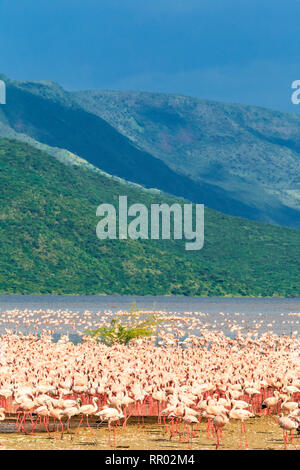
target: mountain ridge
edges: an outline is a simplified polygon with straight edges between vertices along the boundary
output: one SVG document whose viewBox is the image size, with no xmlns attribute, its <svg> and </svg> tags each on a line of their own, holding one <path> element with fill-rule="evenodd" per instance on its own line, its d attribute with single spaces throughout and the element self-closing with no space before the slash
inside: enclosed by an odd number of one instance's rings
<svg viewBox="0 0 300 470">
<path fill-rule="evenodd" d="M 57 87 L 50 85 L 23 82 L 7 81 L 7 103 L 1 110 L 0 121 L 16 132 L 25 134 L 43 144 L 68 150 L 104 171 L 111 174 L 142 185 L 148 188 L 156 188 L 170 194 L 207 205 L 221 211 L 228 212 L 238 216 L 242 214 L 247 217 L 255 219 L 259 211 L 253 209 L 242 202 L 230 198 L 223 189 L 204 182 L 196 182 L 184 175 L 179 175 L 159 159 L 144 151 L 137 149 L 130 140 L 123 136 L 104 120 L 94 114 L 88 112 L 72 101 L 69 94 L 60 89 L 58 97 L 56 91 Z M 51 98 L 54 93 L 55 99 Z"/>
<path fill-rule="evenodd" d="M 275 155 L 269 166 L 275 169 L 273 181 L 268 170 L 267 159 L 262 155 L 264 147 L 259 150 L 261 155 L 256 156 L 258 133 L 263 130 L 263 136 L 271 142 L 275 137 L 267 133 L 263 119 L 259 120 L 261 129 L 245 129 L 247 124 L 239 125 L 247 135 L 246 141 L 238 144 L 239 152 L 254 150 L 253 164 L 248 164 L 245 157 L 241 165 L 239 157 L 231 158 L 230 162 L 225 158 L 231 145 L 237 149 L 235 114 L 243 113 L 246 108 L 254 121 L 256 112 L 271 113 L 279 128 L 283 116 L 287 115 L 300 126 L 300 120 L 293 115 L 241 105 L 231 105 L 179 95 L 173 95 L 136 92 L 68 92 L 54 82 L 31 82 L 6 79 L 8 103 L 0 108 L 0 135 L 9 137 L 8 128 L 23 140 L 22 134 L 44 145 L 60 150 L 52 150 L 52 154 L 73 154 L 101 170 L 147 188 L 155 188 L 166 193 L 200 203 L 219 211 L 232 215 L 270 223 L 300 228 L 300 185 L 296 176 L 292 178 L 293 173 L 297 175 L 300 159 L 299 154 L 295 160 L 293 146 L 297 149 L 298 141 L 293 138 L 283 142 L 290 147 L 283 151 L 281 145 L 279 155 Z M 202 110 L 204 127 L 200 132 L 197 126 L 190 131 L 188 126 L 194 126 L 195 103 L 206 103 L 208 110 Z M 157 104 L 154 117 L 158 120 L 156 127 L 153 123 L 153 105 L 149 116 L 149 104 L 145 103 L 145 95 L 153 100 L 176 100 L 175 104 L 165 107 Z M 187 152 L 189 143 L 194 147 L 194 141 L 208 152 L 206 159 L 200 158 L 192 148 L 188 163 L 182 157 L 181 149 Z M 142 121 L 138 124 L 134 117 L 136 96 L 141 96 Z M 102 96 L 102 109 L 104 101 L 106 111 L 110 116 L 99 111 L 99 106 L 94 107 L 93 100 L 86 100 L 90 96 Z M 190 104 L 191 113 L 180 111 L 181 100 Z M 162 130 L 164 140 L 162 149 L 158 150 L 160 143 L 157 129 Z M 211 105 L 219 112 L 213 120 L 214 125 L 208 125 L 213 115 Z M 118 96 L 123 96 L 126 103 L 121 108 Z M 267 185 L 259 181 L 262 176 L 266 179 L 267 174 L 269 180 Z M 258 169 L 262 160 L 264 172 Z M 166 141 L 166 127 L 170 135 Z M 228 121 L 233 128 L 228 131 Z M 122 125 L 115 122 L 118 117 Z M 154 136 L 151 142 L 152 127 Z M 140 141 L 135 137 L 141 134 Z M 110 99 L 103 100 L 104 95 Z M 127 128 L 122 127 L 125 121 Z M 174 149 L 173 141 L 177 142 Z"/>
<path fill-rule="evenodd" d="M 227 190 L 228 195 L 245 203 L 249 202 L 253 207 L 262 209 L 267 216 L 276 210 L 296 209 L 297 212 L 291 212 L 291 219 L 299 217 L 300 201 L 300 155 L 298 151 L 300 147 L 300 117 L 291 113 L 286 113 L 253 106 L 224 103 L 181 95 L 147 92 L 87 91 L 71 93 L 79 103 L 88 110 L 96 113 L 133 141 L 138 147 L 151 153 L 162 160 L 172 169 L 193 179 L 206 182 Z M 258 195 L 253 192 L 253 184 L 256 188 Z"/>
</svg>

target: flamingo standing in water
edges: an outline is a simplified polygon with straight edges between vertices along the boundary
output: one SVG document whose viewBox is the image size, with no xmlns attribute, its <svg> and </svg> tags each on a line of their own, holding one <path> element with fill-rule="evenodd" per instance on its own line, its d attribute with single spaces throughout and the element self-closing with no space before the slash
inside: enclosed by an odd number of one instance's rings
<svg viewBox="0 0 300 470">
<path fill-rule="evenodd" d="M 212 426 L 212 420 L 218 415 L 223 414 L 227 412 L 227 409 L 222 405 L 218 405 L 215 401 L 214 399 L 209 399 L 205 411 L 201 412 L 201 416 L 207 418 L 208 422 L 206 430 L 208 440 L 210 437 L 210 430 Z M 213 427 L 212 430 L 213 432 Z"/>
<path fill-rule="evenodd" d="M 197 418 L 194 414 L 188 414 L 187 408 L 186 407 L 184 416 L 182 418 L 183 422 L 187 423 L 190 427 L 190 429 L 188 432 L 188 447 L 191 448 L 192 448 L 192 439 L 194 434 L 194 430 L 193 428 L 194 424 L 198 424 L 199 422 Z"/>
<path fill-rule="evenodd" d="M 225 427 L 227 423 L 228 425 L 229 419 L 225 413 L 222 413 L 218 415 L 213 419 L 213 425 L 215 430 L 216 438 L 216 449 L 220 448 L 219 447 L 219 432 L 223 433 L 222 432 L 223 427 Z"/>
<path fill-rule="evenodd" d="M 293 431 L 298 429 L 299 423 L 290 417 L 287 417 L 283 415 L 283 413 L 282 412 L 278 420 L 279 427 L 280 426 L 283 430 L 284 444 L 284 448 L 286 451 L 287 445 L 287 432 L 290 431 L 290 441 L 292 442 L 293 435 Z"/>
<path fill-rule="evenodd" d="M 15 400 L 19 405 L 18 409 L 16 410 L 20 413 L 23 412 L 23 416 L 21 420 L 20 421 L 18 432 L 22 429 L 26 432 L 24 427 L 25 423 L 26 414 L 29 414 L 30 419 L 33 427 L 34 423 L 32 419 L 32 412 L 36 406 L 36 401 L 31 399 L 27 396 L 23 396 L 19 399 L 18 397 L 18 403 L 16 399 Z M 18 420 L 17 420 L 16 425 L 17 427 L 18 421 Z"/>
<path fill-rule="evenodd" d="M 245 394 L 251 397 L 251 401 L 252 411 L 254 414 L 254 398 L 256 395 L 260 395 L 260 391 L 258 390 L 254 387 L 246 387 L 244 390 Z"/>
<path fill-rule="evenodd" d="M 77 434 L 81 425 L 85 415 L 86 417 L 87 426 L 90 428 L 88 417 L 90 415 L 95 415 L 95 414 L 98 410 L 98 406 L 97 401 L 98 403 L 98 397 L 93 397 L 92 402 L 92 404 L 87 404 L 80 407 L 79 408 L 79 413 L 77 413 L 82 415 L 80 422 L 76 431 Z"/>
<path fill-rule="evenodd" d="M 49 409 L 49 413 L 51 417 L 52 417 L 56 420 L 58 420 L 56 432 L 58 433 L 59 425 L 60 422 L 62 434 L 61 435 L 61 439 L 63 439 L 64 435 L 64 430 L 62 421 L 61 421 L 62 419 L 65 415 L 65 410 L 57 408 L 54 408 L 52 404 L 51 404 Z"/>
<path fill-rule="evenodd" d="M 43 418 L 43 423 L 45 428 L 49 435 L 50 435 L 50 432 L 48 426 L 48 421 L 45 420 L 48 419 L 49 419 L 50 413 L 50 412 L 47 406 L 46 405 L 42 405 L 34 410 L 34 414 L 37 414 L 38 416 L 32 428 L 32 435 L 38 423 L 39 420 L 41 424 L 42 416 Z"/>
<path fill-rule="evenodd" d="M 74 416 L 78 415 L 80 413 L 80 409 L 78 407 L 72 406 L 69 407 L 64 409 L 64 413 L 66 417 L 67 415 L 67 426 L 68 434 L 71 435 L 70 432 L 70 419 Z M 71 438 L 72 440 L 72 435 Z"/>
<path fill-rule="evenodd" d="M 248 444 L 246 434 L 246 428 L 244 422 L 247 419 L 256 417 L 255 416 L 255 415 L 249 411 L 245 409 L 238 409 L 234 406 L 235 407 L 231 409 L 229 413 L 229 417 L 232 419 L 241 421 L 241 432 L 240 443 L 240 447 L 242 447 L 242 437 L 244 432 L 245 440 L 245 444 L 248 448 Z"/>
<path fill-rule="evenodd" d="M 266 409 L 266 413 L 267 425 L 268 423 L 268 416 L 272 414 L 270 413 L 277 407 L 280 400 L 280 395 L 278 391 L 276 389 L 274 392 L 274 396 L 267 398 L 263 401 L 262 406 L 261 404 L 262 409 Z"/>
<path fill-rule="evenodd" d="M 108 445 L 111 446 L 111 423 L 119 420 L 125 417 L 121 409 L 107 407 L 105 408 L 104 408 L 100 411 L 96 413 L 95 412 L 95 416 L 99 417 L 101 421 L 107 421 L 108 423 L 109 437 Z M 115 430 L 113 427 L 114 439 L 114 446 L 115 444 Z"/>
</svg>

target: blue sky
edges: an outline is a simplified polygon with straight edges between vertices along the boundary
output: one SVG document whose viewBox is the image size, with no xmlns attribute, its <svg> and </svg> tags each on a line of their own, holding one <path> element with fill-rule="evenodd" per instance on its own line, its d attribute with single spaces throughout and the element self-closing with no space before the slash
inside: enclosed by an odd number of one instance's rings
<svg viewBox="0 0 300 470">
<path fill-rule="evenodd" d="M 70 90 L 81 89 L 125 89 L 179 93 L 223 101 L 259 105 L 287 111 L 300 112 L 300 105 L 291 105 L 291 82 L 300 78 L 300 0 L 78 0 L 0 0 L 0 72 L 17 79 L 54 80 Z"/>
</svg>

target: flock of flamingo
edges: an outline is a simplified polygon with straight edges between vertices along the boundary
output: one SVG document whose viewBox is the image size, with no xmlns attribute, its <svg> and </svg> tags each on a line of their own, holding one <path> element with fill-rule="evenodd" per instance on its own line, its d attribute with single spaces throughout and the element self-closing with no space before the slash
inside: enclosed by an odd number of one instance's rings
<svg viewBox="0 0 300 470">
<path fill-rule="evenodd" d="M 258 330 L 260 325 L 257 318 L 253 329 L 246 328 L 235 321 L 230 326 L 235 335 L 227 336 L 198 317 L 170 315 L 164 325 L 158 329 L 156 338 L 138 339 L 128 345 L 107 346 L 85 337 L 75 345 L 66 334 L 55 343 L 49 325 L 49 319 L 54 313 L 34 314 L 14 311 L 8 313 L 10 322 L 14 318 L 15 328 L 0 335 L 0 421 L 10 420 L 15 415 L 16 431 L 30 433 L 43 428 L 50 436 L 54 431 L 56 437 L 64 438 L 66 432 L 74 440 L 83 423 L 93 428 L 103 422 L 108 424 L 109 445 L 115 445 L 115 431 L 126 426 L 129 419 L 135 418 L 142 427 L 146 416 L 156 416 L 167 439 L 183 441 L 187 436 L 188 448 L 192 447 L 200 430 L 201 422 L 205 421 L 207 437 L 213 436 L 216 449 L 222 447 L 222 437 L 229 422 L 240 421 L 240 446 L 248 446 L 245 421 L 264 415 L 267 427 L 270 419 L 283 429 L 284 449 L 289 444 L 298 448 L 298 435 L 300 431 L 300 341 L 295 331 L 289 335 L 277 334 L 269 330 L 259 335 Z M 31 320 L 39 317 L 38 327 L 32 332 L 25 334 L 18 330 L 18 326 Z M 79 327 L 70 313 L 70 326 L 79 333 Z M 57 311 L 58 322 L 67 316 Z"/>
</svg>

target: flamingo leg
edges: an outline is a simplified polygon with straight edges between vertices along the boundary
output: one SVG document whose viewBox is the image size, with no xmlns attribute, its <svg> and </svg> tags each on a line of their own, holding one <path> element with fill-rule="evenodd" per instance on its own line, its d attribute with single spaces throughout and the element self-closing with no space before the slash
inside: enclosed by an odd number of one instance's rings
<svg viewBox="0 0 300 470">
<path fill-rule="evenodd" d="M 216 427 L 214 427 L 215 433 L 215 439 L 216 451 L 219 447 L 218 432 L 218 428 Z"/>
<path fill-rule="evenodd" d="M 79 431 L 80 426 L 81 426 L 83 419 L 84 418 L 82 414 L 82 416 L 81 419 L 77 428 L 75 432 L 76 435 Z"/>
<path fill-rule="evenodd" d="M 245 424 L 243 421 L 243 425 L 245 440 L 245 446 L 248 447 L 247 437 L 246 434 L 246 429 Z"/>
<path fill-rule="evenodd" d="M 32 428 L 32 436 L 37 425 L 37 424 L 39 420 L 41 424 L 41 416 L 38 416 Z"/>
<path fill-rule="evenodd" d="M 127 416 L 125 420 L 124 418 L 123 427 L 126 427 L 128 419 L 132 416 L 132 413 L 131 413 L 128 415 Z"/>
<path fill-rule="evenodd" d="M 108 446 L 111 446 L 111 430 L 110 421 L 108 421 L 108 427 L 109 435 Z"/>
<path fill-rule="evenodd" d="M 113 445 L 116 446 L 115 431 L 115 427 L 113 424 L 113 437 L 114 435 Z"/>
<path fill-rule="evenodd" d="M 187 430 L 188 438 L 188 448 L 191 449 L 192 449 L 192 441 L 193 431 L 192 426 L 190 427 L 188 427 L 188 432 Z"/>
<path fill-rule="evenodd" d="M 61 422 L 61 428 L 62 434 L 61 435 L 61 439 L 64 439 L 64 425 L 62 421 Z"/>
<path fill-rule="evenodd" d="M 48 426 L 48 424 L 49 416 L 47 420 L 46 418 L 45 415 L 44 418 L 43 423 L 46 430 L 49 436 L 51 436 Z"/>
<path fill-rule="evenodd" d="M 243 422 L 241 422 L 241 427 L 240 442 L 240 449 L 242 447 L 242 443 L 243 429 Z"/>
<path fill-rule="evenodd" d="M 210 432 L 211 422 L 210 418 L 208 418 L 208 422 L 206 430 L 207 434 L 207 438 L 210 439 Z"/>
</svg>

